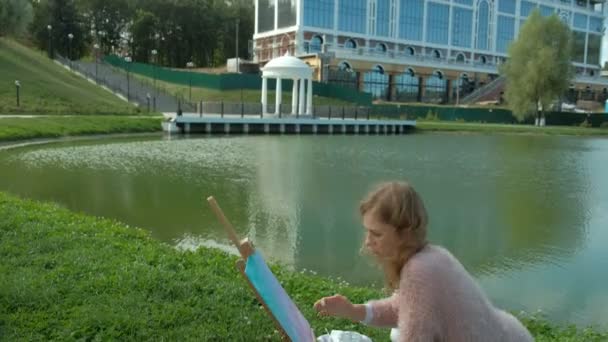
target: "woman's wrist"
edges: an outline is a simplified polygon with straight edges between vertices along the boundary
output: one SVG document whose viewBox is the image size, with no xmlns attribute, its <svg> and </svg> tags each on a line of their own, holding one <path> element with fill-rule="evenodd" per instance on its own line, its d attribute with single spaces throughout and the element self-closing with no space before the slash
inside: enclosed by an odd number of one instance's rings
<svg viewBox="0 0 608 342">
<path fill-rule="evenodd" d="M 360 322 L 365 320 L 366 318 L 366 306 L 363 304 L 353 304 L 351 312 L 349 319 L 355 322 Z"/>
</svg>

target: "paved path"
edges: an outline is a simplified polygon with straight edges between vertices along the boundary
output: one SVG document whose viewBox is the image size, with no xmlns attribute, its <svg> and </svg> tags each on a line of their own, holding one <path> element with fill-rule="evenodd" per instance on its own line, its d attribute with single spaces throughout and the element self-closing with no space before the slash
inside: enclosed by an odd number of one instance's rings
<svg viewBox="0 0 608 342">
<path fill-rule="evenodd" d="M 157 112 L 176 112 L 178 107 L 178 100 L 173 96 L 151 86 L 131 76 L 127 78 L 127 73 L 123 70 L 102 62 L 97 63 L 93 62 L 77 61 L 69 61 L 58 56 L 57 61 L 66 66 L 70 66 L 76 71 L 84 75 L 92 80 L 96 80 L 98 84 L 106 87 L 112 91 L 121 94 L 126 100 L 127 96 L 131 102 L 135 102 L 142 108 L 147 108 L 148 102 L 152 111 L 155 104 Z M 195 109 L 190 107 L 187 103 L 182 103 L 182 111 L 195 111 Z"/>
</svg>

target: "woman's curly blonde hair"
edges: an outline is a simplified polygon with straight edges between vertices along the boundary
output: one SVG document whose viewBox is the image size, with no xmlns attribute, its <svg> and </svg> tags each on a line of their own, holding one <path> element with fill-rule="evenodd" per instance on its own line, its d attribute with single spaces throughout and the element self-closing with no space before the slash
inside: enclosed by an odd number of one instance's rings
<svg viewBox="0 0 608 342">
<path fill-rule="evenodd" d="M 422 199 L 412 186 L 406 182 L 399 182 L 394 181 L 380 184 L 364 198 L 359 207 L 361 217 L 368 213 L 373 213 L 382 222 L 395 228 L 402 239 L 399 250 L 395 252 L 395 257 L 382 261 L 385 278 L 388 288 L 395 290 L 399 287 L 400 271 L 410 258 L 427 244 L 427 234 L 428 216 Z"/>
</svg>

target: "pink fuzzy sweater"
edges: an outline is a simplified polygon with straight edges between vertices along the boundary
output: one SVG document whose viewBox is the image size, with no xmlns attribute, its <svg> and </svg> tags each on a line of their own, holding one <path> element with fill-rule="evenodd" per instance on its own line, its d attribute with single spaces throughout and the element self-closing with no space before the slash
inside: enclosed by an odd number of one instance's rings
<svg viewBox="0 0 608 342">
<path fill-rule="evenodd" d="M 450 252 L 441 247 L 428 245 L 408 261 L 401 271 L 399 290 L 389 298 L 368 302 L 372 315 L 369 325 L 389 327 L 398 327 L 398 341 L 461 341 L 465 342 L 484 341 L 533 341 L 532 337 L 524 326 L 513 316 L 493 306 L 475 281 Z"/>
</svg>

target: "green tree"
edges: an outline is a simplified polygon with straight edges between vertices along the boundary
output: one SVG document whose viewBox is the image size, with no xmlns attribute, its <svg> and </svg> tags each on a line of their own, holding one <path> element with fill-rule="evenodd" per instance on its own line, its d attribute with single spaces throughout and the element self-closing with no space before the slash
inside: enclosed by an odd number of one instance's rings
<svg viewBox="0 0 608 342">
<path fill-rule="evenodd" d="M 549 108 L 552 102 L 561 96 L 568 88 L 573 72 L 571 64 L 572 42 L 572 34 L 569 28 L 555 15 L 547 17 L 542 17 L 537 9 L 530 15 L 521 29 L 517 39 L 510 45 L 508 50 L 509 58 L 500 71 L 506 78 L 506 99 L 515 116 L 521 121 L 536 111 L 538 123 L 543 116 L 543 111 Z"/>
<path fill-rule="evenodd" d="M 12 35 L 20 35 L 25 32 L 33 17 L 32 3 L 30 1 L 22 0 L 0 0 L 0 36 L 9 34 Z"/>
</svg>

